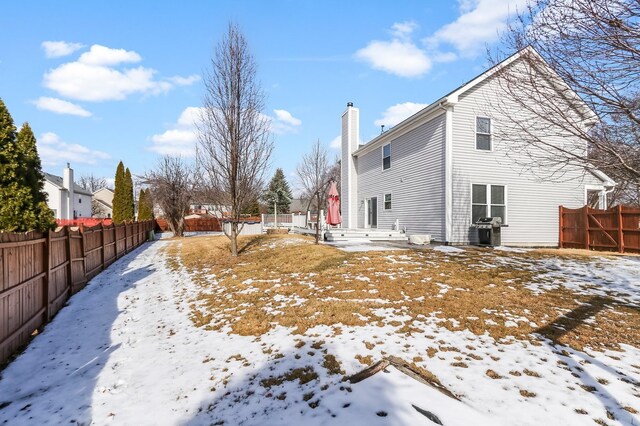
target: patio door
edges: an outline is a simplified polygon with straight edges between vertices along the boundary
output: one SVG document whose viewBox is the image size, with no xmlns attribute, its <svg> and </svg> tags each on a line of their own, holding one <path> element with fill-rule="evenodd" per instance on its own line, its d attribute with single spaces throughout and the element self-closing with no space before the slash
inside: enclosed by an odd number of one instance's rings
<svg viewBox="0 0 640 426">
<path fill-rule="evenodd" d="M 366 200 L 365 224 L 365 228 L 377 228 L 377 197 L 373 197 Z"/>
</svg>

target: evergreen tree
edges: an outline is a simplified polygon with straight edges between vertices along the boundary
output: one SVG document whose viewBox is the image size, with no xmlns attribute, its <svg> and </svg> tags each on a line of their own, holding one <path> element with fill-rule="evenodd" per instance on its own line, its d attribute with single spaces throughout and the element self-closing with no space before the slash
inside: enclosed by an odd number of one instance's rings
<svg viewBox="0 0 640 426">
<path fill-rule="evenodd" d="M 126 167 L 125 176 L 125 193 L 124 216 L 124 221 L 133 221 L 135 218 L 135 209 L 134 192 L 132 177 L 130 170 Z"/>
<path fill-rule="evenodd" d="M 153 212 L 152 205 L 150 197 L 150 190 L 141 189 L 139 194 L 138 205 L 138 221 L 142 221 L 149 220 L 153 219 Z"/>
<path fill-rule="evenodd" d="M 278 168 L 275 173 L 264 195 L 264 198 L 268 208 L 269 213 L 274 213 L 274 202 L 277 207 L 277 213 L 289 213 L 291 201 L 293 197 L 289 185 L 281 168 Z"/>
<path fill-rule="evenodd" d="M 124 210 L 126 185 L 125 182 L 125 172 L 124 165 L 122 161 L 120 161 L 117 167 L 115 177 L 115 184 L 113 200 L 112 205 L 112 215 L 114 223 L 122 223 L 125 219 L 125 214 Z"/>
<path fill-rule="evenodd" d="M 19 166 L 22 169 L 20 173 L 23 177 L 23 184 L 29 188 L 32 198 L 33 209 L 35 209 L 35 214 L 37 223 L 35 229 L 42 230 L 51 229 L 55 224 L 53 212 L 47 205 L 47 195 L 44 189 L 44 175 L 42 171 L 41 161 L 37 150 L 36 139 L 31 128 L 28 123 L 24 123 L 17 135 L 17 144 L 21 154 L 21 160 Z"/>
<path fill-rule="evenodd" d="M 255 197 L 244 210 L 244 211 L 241 213 L 246 214 L 253 216 L 259 216 L 260 214 L 260 205 L 259 201 L 257 197 Z"/>
<path fill-rule="evenodd" d="M 43 178 L 40 168 L 40 163 L 35 144 L 35 138 L 27 124 L 18 135 L 12 118 L 3 101 L 0 98 L 0 230 L 19 232 L 50 229 L 54 225 L 53 214 L 46 204 L 46 195 L 42 193 Z"/>
</svg>

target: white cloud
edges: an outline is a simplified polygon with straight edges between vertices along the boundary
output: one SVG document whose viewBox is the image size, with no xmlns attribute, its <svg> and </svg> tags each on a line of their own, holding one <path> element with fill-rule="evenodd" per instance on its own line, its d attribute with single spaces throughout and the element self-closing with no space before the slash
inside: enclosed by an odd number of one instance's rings
<svg viewBox="0 0 640 426">
<path fill-rule="evenodd" d="M 417 23 L 410 21 L 404 21 L 406 22 L 393 23 L 391 30 L 392 35 L 396 38 L 404 39 L 410 36 L 418 27 Z"/>
<path fill-rule="evenodd" d="M 411 40 L 411 35 L 418 26 L 412 22 L 394 23 L 391 31 L 393 38 L 391 41 L 380 41 L 376 40 L 372 41 L 365 47 L 357 51 L 355 57 L 366 62 L 372 67 L 385 72 L 403 77 L 418 77 L 423 75 L 431 69 L 432 61 L 427 55 L 425 51 L 415 45 Z"/>
<path fill-rule="evenodd" d="M 274 112 L 276 115 L 276 119 L 284 123 L 294 127 L 299 126 L 302 124 L 301 120 L 297 119 L 298 118 L 293 117 L 291 113 L 285 110 L 277 109 L 275 109 Z"/>
<path fill-rule="evenodd" d="M 525 6 L 528 0 L 459 0 L 459 4 L 461 15 L 453 22 L 442 27 L 424 41 L 431 46 L 438 46 L 444 43 L 451 45 L 463 56 L 477 56 L 484 53 L 484 46 L 497 40 L 500 32 L 506 29 L 508 19 Z"/>
<path fill-rule="evenodd" d="M 164 155 L 180 155 L 184 157 L 193 157 L 195 154 L 195 148 L 197 140 L 196 124 L 200 119 L 203 109 L 200 107 L 187 107 L 181 113 L 176 123 L 170 126 L 171 128 L 162 133 L 151 136 L 150 139 L 153 144 L 148 150 Z"/>
<path fill-rule="evenodd" d="M 41 45 L 45 52 L 45 56 L 48 58 L 54 58 L 61 57 L 69 55 L 78 50 L 84 47 L 84 45 L 77 43 L 71 43 L 63 41 L 43 41 Z"/>
<path fill-rule="evenodd" d="M 334 149 L 338 149 L 338 150 L 342 148 L 342 140 L 341 135 L 338 135 L 330 141 L 329 146 Z"/>
<path fill-rule="evenodd" d="M 400 103 L 389 107 L 382 113 L 382 117 L 374 121 L 374 125 L 379 126 L 383 125 L 388 128 L 392 127 L 426 107 L 428 104 L 408 102 Z"/>
<path fill-rule="evenodd" d="M 93 165 L 103 160 L 111 159 L 110 155 L 104 152 L 91 149 L 83 145 L 65 142 L 56 134 L 52 132 L 44 132 L 38 140 L 38 152 L 44 166 L 55 166 L 67 163 L 67 162 Z"/>
<path fill-rule="evenodd" d="M 125 63 L 139 62 L 142 58 L 136 52 L 93 45 L 89 52 L 83 53 L 77 61 L 65 63 L 45 73 L 44 78 L 44 86 L 56 92 L 60 95 L 71 99 L 98 102 L 103 101 L 122 100 L 133 94 L 159 94 L 171 90 L 174 86 L 191 84 L 198 80 L 195 76 L 183 77 L 171 77 L 167 79 L 160 80 L 156 78 L 157 70 L 140 66 L 133 68 L 116 67 Z"/>
<path fill-rule="evenodd" d="M 179 76 L 169 77 L 167 80 L 174 84 L 178 86 L 185 86 L 190 85 L 200 80 L 200 76 L 195 74 L 187 77 L 183 77 Z"/>
<path fill-rule="evenodd" d="M 411 38 L 418 28 L 417 24 L 412 21 L 394 23 L 390 29 L 391 40 L 386 41 L 374 40 L 354 54 L 356 58 L 369 64 L 372 68 L 402 77 L 419 77 L 430 71 L 433 63 L 451 62 L 463 57 L 474 57 L 484 54 L 484 45 L 497 41 L 500 32 L 505 30 L 509 19 L 526 5 L 527 0 L 457 0 L 460 14 L 456 20 L 441 27 L 434 33 L 423 39 L 420 47 Z"/>
<path fill-rule="evenodd" d="M 78 62 L 89 65 L 116 65 L 122 63 L 136 63 L 142 60 L 141 56 L 137 53 L 133 51 L 127 51 L 124 49 L 117 49 L 95 44 L 97 45 L 92 45 L 89 51 L 82 54 L 78 60 Z"/>
<path fill-rule="evenodd" d="M 34 103 L 38 109 L 50 111 L 59 114 L 65 114 L 83 117 L 88 117 L 92 116 L 92 113 L 78 105 L 60 99 L 48 97 L 41 97 L 34 102 Z"/>
<path fill-rule="evenodd" d="M 261 118 L 265 119 L 269 123 L 270 131 L 276 134 L 280 135 L 297 132 L 302 123 L 300 119 L 293 117 L 291 113 L 286 110 L 280 109 L 274 109 L 275 117 L 263 114 Z"/>
</svg>

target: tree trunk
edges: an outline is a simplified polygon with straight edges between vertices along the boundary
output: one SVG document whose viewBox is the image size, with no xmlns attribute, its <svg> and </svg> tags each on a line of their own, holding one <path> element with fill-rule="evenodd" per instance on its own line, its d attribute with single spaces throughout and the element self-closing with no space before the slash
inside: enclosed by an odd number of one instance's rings
<svg viewBox="0 0 640 426">
<path fill-rule="evenodd" d="M 318 244 L 319 242 L 319 234 L 320 214 L 320 196 L 317 196 L 317 210 L 316 227 L 315 240 L 315 244 Z"/>
<path fill-rule="evenodd" d="M 231 231 L 230 235 L 231 245 L 231 253 L 234 257 L 238 256 L 237 237 L 237 223 L 233 222 L 231 222 Z"/>
</svg>

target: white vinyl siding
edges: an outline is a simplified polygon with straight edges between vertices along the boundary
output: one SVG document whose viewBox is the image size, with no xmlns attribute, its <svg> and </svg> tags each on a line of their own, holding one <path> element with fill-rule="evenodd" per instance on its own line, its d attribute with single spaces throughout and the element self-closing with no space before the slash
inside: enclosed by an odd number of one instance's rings
<svg viewBox="0 0 640 426">
<path fill-rule="evenodd" d="M 477 230 L 471 226 L 472 196 L 472 183 L 494 184 L 508 184 L 508 213 L 508 227 L 502 228 L 502 240 L 503 244 L 543 246 L 555 246 L 558 241 L 558 208 L 560 204 L 573 209 L 584 205 L 584 188 L 586 183 L 602 183 L 590 174 L 568 173 L 560 180 L 541 179 L 525 171 L 514 163 L 513 158 L 507 155 L 507 141 L 496 140 L 497 128 L 508 118 L 501 119 L 499 110 L 505 110 L 506 99 L 499 95 L 500 89 L 497 82 L 488 79 L 461 95 L 453 113 L 452 132 L 452 180 L 453 194 L 452 207 L 452 243 L 461 244 L 477 242 Z M 492 152 L 476 150 L 477 117 L 492 117 L 491 123 L 493 127 Z M 492 108 L 492 105 L 502 105 L 502 109 Z M 514 105 L 513 112 L 520 108 Z M 512 150 L 509 155 L 515 155 Z"/>
<path fill-rule="evenodd" d="M 431 234 L 434 239 L 443 242 L 445 213 L 444 206 L 444 141 L 445 115 L 443 111 L 428 121 L 392 140 L 389 153 L 393 163 L 392 167 L 383 171 L 380 163 L 383 156 L 382 146 L 360 155 L 357 162 L 358 186 L 358 228 L 364 228 L 365 199 L 376 197 L 378 202 L 377 217 L 378 229 L 392 229 L 395 221 L 399 221 L 400 229 L 406 228 L 408 234 Z M 392 194 L 392 210 L 385 210 L 384 194 Z"/>
</svg>

